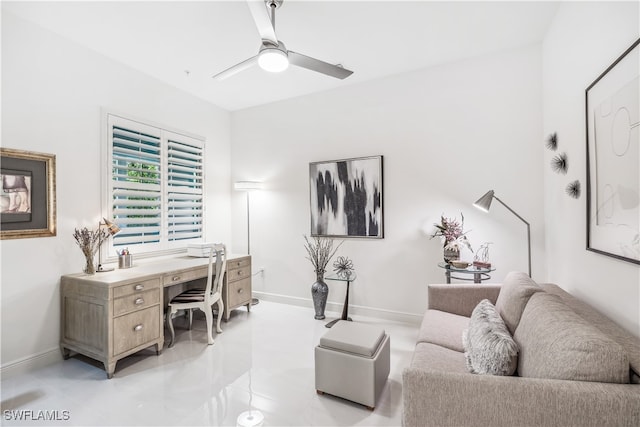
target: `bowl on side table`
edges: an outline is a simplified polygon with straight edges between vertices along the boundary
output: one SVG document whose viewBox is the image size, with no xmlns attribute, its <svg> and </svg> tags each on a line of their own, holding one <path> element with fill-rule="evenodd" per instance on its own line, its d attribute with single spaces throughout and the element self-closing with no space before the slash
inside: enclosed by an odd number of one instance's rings
<svg viewBox="0 0 640 427">
<path fill-rule="evenodd" d="M 463 268 L 467 268 L 470 264 L 470 263 L 466 261 L 462 261 L 454 260 L 455 261 L 450 261 L 450 263 L 453 267 L 463 269 Z"/>
</svg>

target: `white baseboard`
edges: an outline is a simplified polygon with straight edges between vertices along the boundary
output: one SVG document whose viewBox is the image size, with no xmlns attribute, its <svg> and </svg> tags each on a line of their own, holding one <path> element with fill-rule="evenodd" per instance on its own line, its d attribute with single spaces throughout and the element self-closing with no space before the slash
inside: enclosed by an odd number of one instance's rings
<svg viewBox="0 0 640 427">
<path fill-rule="evenodd" d="M 349 304 L 349 315 L 359 315 L 378 318 L 393 321 L 419 325 L 423 318 L 424 314 L 419 314 L 409 313 L 377 308 Z M 313 309 L 313 303 L 311 298 L 304 298 L 258 291 L 252 291 L 254 297 L 268 301 L 292 305 L 305 307 Z M 328 301 L 326 307 L 326 311 L 340 313 L 342 314 L 343 304 Z"/>
<path fill-rule="evenodd" d="M 61 352 L 59 347 L 55 347 L 40 353 L 19 359 L 0 366 L 0 375 L 4 378 L 9 377 L 13 375 L 25 373 L 33 370 L 56 362 L 62 360 Z"/>
</svg>

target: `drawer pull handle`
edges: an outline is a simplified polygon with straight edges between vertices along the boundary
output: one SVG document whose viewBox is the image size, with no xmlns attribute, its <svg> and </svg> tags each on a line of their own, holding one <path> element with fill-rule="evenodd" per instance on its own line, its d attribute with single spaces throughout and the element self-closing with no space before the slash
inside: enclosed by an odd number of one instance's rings
<svg viewBox="0 0 640 427">
<path fill-rule="evenodd" d="M 176 281 L 180 280 L 181 276 L 174 276 L 172 279 L 172 281 Z"/>
<path fill-rule="evenodd" d="M 134 286 L 134 290 L 136 291 L 140 291 L 144 289 L 144 285 L 140 284 L 138 284 Z"/>
<path fill-rule="evenodd" d="M 245 291 L 243 290 L 245 289 L 241 288 L 237 290 L 238 294 L 241 294 Z"/>
<path fill-rule="evenodd" d="M 134 303 L 136 305 L 140 305 L 144 304 L 144 299 L 142 298 L 137 298 Z"/>
<path fill-rule="evenodd" d="M 242 275 L 242 271 L 238 270 L 237 275 L 238 273 L 238 276 Z"/>
<path fill-rule="evenodd" d="M 133 329 L 133 330 L 137 332 L 137 331 L 141 331 L 143 329 L 143 325 L 141 324 L 136 325 Z"/>
</svg>

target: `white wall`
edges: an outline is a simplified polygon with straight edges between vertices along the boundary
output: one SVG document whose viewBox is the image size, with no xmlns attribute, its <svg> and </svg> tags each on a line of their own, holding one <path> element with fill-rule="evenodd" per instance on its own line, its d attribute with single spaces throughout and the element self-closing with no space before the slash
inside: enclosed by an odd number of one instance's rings
<svg viewBox="0 0 640 427">
<path fill-rule="evenodd" d="M 559 137 L 559 151 L 566 151 L 569 159 L 569 171 L 566 176 L 554 174 L 548 165 L 554 153 L 547 150 L 544 156 L 545 208 L 548 278 L 594 306 L 640 337 L 640 266 L 586 251 L 586 177 L 585 90 L 604 70 L 638 38 L 640 33 L 639 2 L 563 2 L 545 38 L 543 46 L 544 134 L 557 132 Z M 581 180 L 583 193 L 578 201 L 564 195 L 565 184 L 575 179 Z"/>
<path fill-rule="evenodd" d="M 545 277 L 542 177 L 541 48 L 537 45 L 390 77 L 384 79 L 232 113 L 232 180 L 257 180 L 265 182 L 266 190 L 251 195 L 251 248 L 255 267 L 266 267 L 264 280 L 254 280 L 254 289 L 269 298 L 280 294 L 310 306 L 310 286 L 315 279 L 311 265 L 305 258 L 302 235 L 310 232 L 308 162 L 384 154 L 384 216 L 385 238 L 381 240 L 347 240 L 338 253 L 352 258 L 359 276 L 352 289 L 351 302 L 357 306 L 376 309 L 378 313 L 424 313 L 427 283 L 444 283 L 443 271 L 435 265 L 442 260 L 442 246 L 438 239 L 431 240 L 420 231 L 424 223 L 431 225 L 443 213 L 447 216 L 465 215 L 465 229 L 472 230 L 468 235 L 475 249 L 484 241 L 492 241 L 491 260 L 497 268 L 492 281 L 501 281 L 510 270 L 527 270 L 526 229 L 523 223 L 497 203 L 487 215 L 472 207 L 472 203 L 490 189 L 532 224 L 534 277 Z M 246 220 L 243 194 L 232 195 L 234 251 L 246 249 Z M 341 304 L 344 297 L 344 284 L 330 283 L 329 300 Z"/>
<path fill-rule="evenodd" d="M 208 237 L 229 240 L 229 175 L 230 137 L 228 113 L 205 102 L 82 47 L 3 11 L 2 18 L 2 146 L 55 154 L 57 167 L 57 237 L 5 240 L 0 243 L 2 267 L 1 280 L 2 366 L 6 367 L 27 358 L 57 354 L 60 325 L 59 279 L 61 275 L 80 271 L 83 266 L 83 257 L 72 238 L 73 228 L 84 226 L 96 227 L 101 213 L 100 190 L 101 108 L 106 108 L 206 137 L 208 187 L 207 194 L 208 205 L 216 207 L 207 211 Z"/>
</svg>

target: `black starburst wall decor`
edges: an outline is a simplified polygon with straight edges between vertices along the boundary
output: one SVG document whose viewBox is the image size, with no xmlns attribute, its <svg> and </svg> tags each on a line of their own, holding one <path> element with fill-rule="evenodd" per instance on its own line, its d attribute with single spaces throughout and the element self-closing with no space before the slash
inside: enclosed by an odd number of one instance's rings
<svg viewBox="0 0 640 427">
<path fill-rule="evenodd" d="M 563 152 L 553 157 L 551 161 L 551 167 L 554 172 L 566 175 L 568 171 L 568 158 L 567 154 Z M 581 185 L 579 180 L 574 180 L 565 186 L 565 193 L 570 197 L 577 199 L 580 197 L 581 191 Z M 547 138 L 545 144 L 547 149 L 553 151 L 557 150 L 559 141 L 557 132 L 552 132 Z"/>
<path fill-rule="evenodd" d="M 548 136 L 548 137 L 546 141 L 546 147 L 550 150 L 554 151 L 557 149 L 558 143 L 558 139 L 557 132 L 556 134 L 555 132 Z"/>
<path fill-rule="evenodd" d="M 559 173 L 566 174 L 568 170 L 568 159 L 566 153 L 561 153 L 561 154 L 554 156 L 551 162 L 551 167 L 554 172 Z"/>
<path fill-rule="evenodd" d="M 565 191 L 569 196 L 575 199 L 579 199 L 581 192 L 581 185 L 579 180 L 576 180 L 569 183 L 566 188 Z"/>
</svg>

